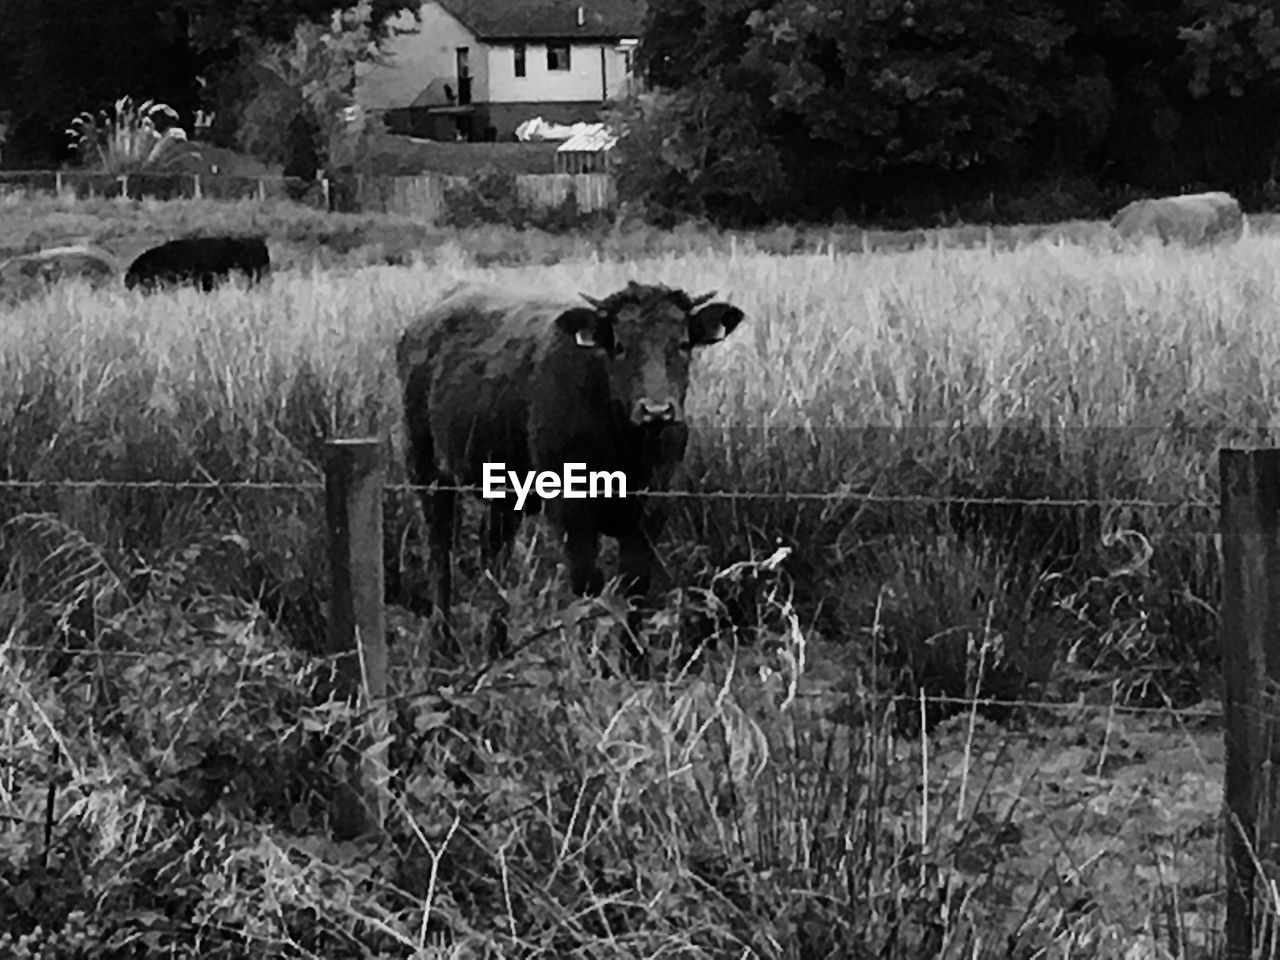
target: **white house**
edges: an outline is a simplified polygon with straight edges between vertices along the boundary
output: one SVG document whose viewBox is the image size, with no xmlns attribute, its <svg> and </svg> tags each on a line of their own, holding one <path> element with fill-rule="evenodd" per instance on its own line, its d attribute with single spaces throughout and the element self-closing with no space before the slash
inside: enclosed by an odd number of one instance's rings
<svg viewBox="0 0 1280 960">
<path fill-rule="evenodd" d="M 556 124 L 597 120 L 602 103 L 632 90 L 632 53 L 638 42 L 644 10 L 641 0 L 426 0 L 417 12 L 403 11 L 391 23 L 382 63 L 362 65 L 357 75 L 356 100 L 364 109 L 382 113 L 390 129 L 438 139 L 512 139 L 517 125 L 536 115 Z"/>
</svg>

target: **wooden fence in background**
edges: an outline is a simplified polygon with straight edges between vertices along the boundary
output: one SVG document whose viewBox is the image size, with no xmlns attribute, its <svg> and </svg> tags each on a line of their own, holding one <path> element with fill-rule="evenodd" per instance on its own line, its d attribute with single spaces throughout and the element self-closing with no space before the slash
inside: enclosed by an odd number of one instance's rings
<svg viewBox="0 0 1280 960">
<path fill-rule="evenodd" d="M 288 177 L 257 177 L 184 173 L 112 174 L 71 171 L 0 171 L 0 193 L 26 191 L 81 198 L 100 197 L 148 198 L 162 200 L 208 198 L 226 200 L 288 200 L 331 211 L 356 212 L 376 211 L 405 216 L 420 222 L 437 223 L 445 216 L 448 188 L 466 185 L 468 177 L 429 173 L 411 176 L 384 177 L 359 174 L 343 178 L 311 181 Z M 580 213 L 612 210 L 616 203 L 616 184 L 608 173 L 516 175 L 516 192 L 522 203 L 537 208 L 557 207 L 573 196 Z"/>
<path fill-rule="evenodd" d="M 424 222 L 435 223 L 443 217 L 447 203 L 447 190 L 464 187 L 469 178 L 453 175 L 426 174 L 414 176 L 388 177 L 355 176 L 353 189 L 354 205 L 365 211 L 371 210 L 402 215 Z M 580 213 L 611 210 L 616 202 L 616 187 L 610 174 L 536 174 L 515 176 L 515 185 L 518 198 L 525 205 L 543 209 L 559 206 L 572 196 Z M 333 186 L 326 185 L 325 189 L 332 192 Z"/>
<path fill-rule="evenodd" d="M 571 194 L 575 197 L 578 209 L 583 212 L 592 212 L 613 209 L 616 204 L 616 186 L 612 175 L 605 173 L 593 173 L 573 174 L 563 174 L 517 176 L 516 181 L 517 192 L 522 202 L 535 207 L 559 207 Z"/>
</svg>

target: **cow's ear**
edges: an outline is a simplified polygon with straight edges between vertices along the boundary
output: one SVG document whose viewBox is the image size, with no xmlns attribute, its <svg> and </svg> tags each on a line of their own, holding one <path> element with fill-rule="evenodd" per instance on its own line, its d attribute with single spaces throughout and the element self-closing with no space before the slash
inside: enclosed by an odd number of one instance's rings
<svg viewBox="0 0 1280 960">
<path fill-rule="evenodd" d="M 744 311 L 728 303 L 717 302 L 709 304 L 689 316 L 690 341 L 693 346 L 710 345 L 724 339 L 735 329 L 744 318 Z"/>
<path fill-rule="evenodd" d="M 606 323 L 598 311 L 583 307 L 569 309 L 558 316 L 554 322 L 564 332 L 574 337 L 576 344 L 581 347 L 590 348 L 605 346 L 607 338 Z"/>
</svg>

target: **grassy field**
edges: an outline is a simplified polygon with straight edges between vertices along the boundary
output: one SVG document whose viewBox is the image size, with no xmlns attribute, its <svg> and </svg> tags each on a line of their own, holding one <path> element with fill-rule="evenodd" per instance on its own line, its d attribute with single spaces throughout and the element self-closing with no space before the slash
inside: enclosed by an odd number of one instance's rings
<svg viewBox="0 0 1280 960">
<path fill-rule="evenodd" d="M 714 642 L 695 672 L 649 687 L 601 679 L 586 650 L 614 647 L 621 625 L 609 604 L 567 607 L 554 551 L 530 524 L 517 557 L 495 584 L 462 557 L 462 659 L 433 650 L 428 625 L 399 602 L 422 589 L 416 504 L 399 492 L 387 495 L 396 774 L 386 835 L 377 842 L 331 840 L 329 757 L 356 717 L 310 700 L 317 666 L 289 650 L 317 645 L 326 597 L 321 493 L 304 491 L 11 491 L 4 506 L 2 603 L 12 623 L 0 660 L 8 710 L 0 762 L 0 826 L 15 857 L 0 869 L 0 913 L 17 917 L 6 953 L 68 956 L 97 942 L 205 956 L 946 956 L 1158 956 L 1156 942 L 1206 956 L 1222 917 L 1216 850 L 1222 759 L 1218 729 L 1109 711 L 1114 704 L 1187 704 L 1213 697 L 1218 564 L 1213 549 L 1216 449 L 1224 440 L 1274 438 L 1279 240 L 1260 230 L 1231 248 L 1113 250 L 1096 226 L 1060 230 L 1084 243 L 994 237 L 992 247 L 960 248 L 984 231 L 951 231 L 907 252 L 849 234 L 669 235 L 620 228 L 591 236 L 446 232 L 399 222 L 246 206 L 10 203 L 4 241 L 12 250 L 77 234 L 125 250 L 180 223 L 262 226 L 282 267 L 263 290 L 142 297 L 69 285 L 0 312 L 0 480 L 239 480 L 317 483 L 325 438 L 384 436 L 391 481 L 404 480 L 392 343 L 417 309 L 459 278 L 600 296 L 634 278 L 718 292 L 748 313 L 740 332 L 699 359 L 689 406 L 695 435 L 680 490 L 1163 500 L 1175 506 L 1034 509 L 767 499 L 678 501 L 663 554 L 669 596 L 645 630 L 656 650 Z M 911 700 L 881 709 L 871 690 L 1087 703 L 1042 714 L 929 710 L 924 742 Z M 495 610 L 524 647 L 475 680 Z M 53 851 L 41 867 L 47 783 L 59 784 Z M 402 267 L 383 263 L 389 237 L 399 238 Z"/>
<path fill-rule="evenodd" d="M 814 228 L 784 226 L 743 236 L 692 224 L 668 232 L 629 222 L 591 230 L 554 234 L 539 230 L 475 229 L 460 232 L 383 214 L 331 214 L 286 202 L 140 201 L 64 199 L 42 194 L 0 193 L 0 258 L 59 244 L 95 242 L 127 261 L 154 243 L 187 232 L 262 232 L 272 237 L 273 261 L 283 266 L 309 267 L 315 264 L 350 267 L 433 257 L 439 248 L 461 247 L 479 265 L 549 264 L 592 257 L 621 260 L 690 253 L 729 252 L 739 246 L 774 254 L 821 252 L 895 252 L 927 247 L 995 247 L 1004 250 L 1036 240 L 1108 247 L 1112 244 L 1100 224 L 1080 221 L 1049 225 L 1001 226 L 960 226 L 927 230 L 896 231 L 850 227 Z M 1266 217 L 1253 218 L 1261 231 L 1268 225 Z"/>
</svg>

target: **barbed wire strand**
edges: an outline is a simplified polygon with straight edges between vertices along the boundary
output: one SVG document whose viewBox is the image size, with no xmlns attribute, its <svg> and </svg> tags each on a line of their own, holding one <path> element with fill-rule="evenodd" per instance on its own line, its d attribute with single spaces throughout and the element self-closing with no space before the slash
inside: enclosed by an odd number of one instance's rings
<svg viewBox="0 0 1280 960">
<path fill-rule="evenodd" d="M 753 491 L 641 490 L 627 493 L 627 497 L 678 500 L 837 502 L 859 502 L 884 505 L 951 506 L 1006 506 L 1075 509 L 1091 507 L 1171 510 L 1188 509 L 1215 511 L 1220 508 L 1218 502 L 1197 500 L 1160 500 L 1148 498 L 1049 498 L 950 496 L 906 494 L 896 495 L 848 490 L 818 491 Z M 0 480 L 0 490 L 181 490 L 216 492 L 291 492 L 324 493 L 325 484 L 317 481 L 267 481 L 69 480 Z M 397 483 L 383 485 L 384 492 L 398 493 L 447 492 L 481 494 L 484 488 L 477 485 L 426 485 Z"/>
<path fill-rule="evenodd" d="M 751 491 L 638 491 L 630 496 L 664 499 L 858 502 L 891 505 L 964 506 L 1007 506 L 1061 508 L 1199 509 L 1213 511 L 1220 508 L 1216 502 L 1190 500 L 1172 501 L 1147 498 L 1045 498 L 890 495 L 851 491 L 817 492 Z M 57 480 L 0 480 L 0 490 L 181 490 L 215 492 L 324 492 L 325 484 L 317 481 L 185 481 L 151 480 L 130 481 L 61 479 Z M 1221 718 L 1222 711 L 1183 710 L 1161 707 L 1143 707 L 980 698 L 972 699 L 942 696 L 926 696 L 925 701 L 940 704 L 1057 710 L 1107 710 L 1130 714 L 1168 714 L 1182 717 Z M 384 485 L 384 491 L 402 493 L 449 491 L 461 493 L 480 493 L 483 488 L 473 485 L 424 485 L 400 483 Z M 151 652 L 84 649 L 63 649 L 62 653 L 103 657 L 147 657 Z M 881 704 L 891 701 L 916 702 L 918 698 L 901 695 L 870 698 Z M 203 642 L 202 647 L 243 651 L 242 645 Z M 47 651 L 45 647 L 8 644 L 3 649 L 39 652 Z M 806 696 L 822 695 L 815 691 Z"/>
</svg>

